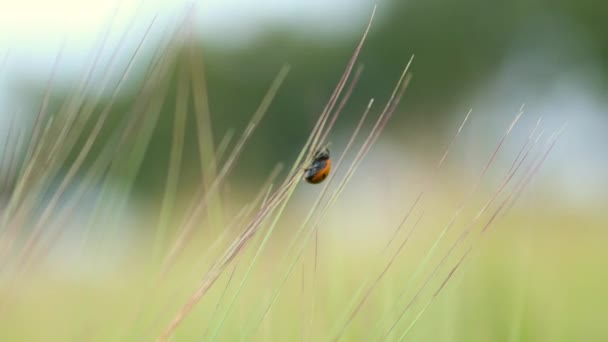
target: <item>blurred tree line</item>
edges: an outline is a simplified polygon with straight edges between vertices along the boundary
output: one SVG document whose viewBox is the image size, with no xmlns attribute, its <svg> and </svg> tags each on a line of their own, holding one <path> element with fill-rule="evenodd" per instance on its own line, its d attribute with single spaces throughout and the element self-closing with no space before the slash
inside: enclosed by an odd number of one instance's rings
<svg viewBox="0 0 608 342">
<path fill-rule="evenodd" d="M 566 65 L 580 65 L 599 61 L 603 80 L 608 73 L 608 22 L 606 18 L 608 3 L 584 0 L 522 0 L 506 1 L 464 0 L 394 1 L 389 6 L 380 5 L 379 20 L 374 24 L 360 57 L 366 68 L 332 136 L 351 130 L 371 97 L 376 98 L 378 111 L 389 95 L 393 85 L 411 54 L 417 55 L 413 66 L 414 78 L 386 134 L 405 143 L 410 132 L 423 125 L 431 136 L 446 136 L 450 128 L 444 127 L 445 119 L 453 115 L 463 115 L 474 93 L 487 82 L 504 61 L 516 38 L 524 36 L 533 30 L 546 28 L 549 41 L 530 44 L 561 44 L 561 31 L 551 32 L 553 26 L 543 26 L 544 22 L 555 20 L 581 33 L 592 53 L 571 50 L 569 55 L 554 56 Z M 246 147 L 231 178 L 232 186 L 247 190 L 257 187 L 277 162 L 292 163 L 342 73 L 365 26 L 362 20 L 361 30 L 341 39 L 319 39 L 282 27 L 270 27 L 256 40 L 238 48 L 191 41 L 202 52 L 216 147 L 226 132 L 232 129 L 239 136 L 283 63 L 291 64 L 291 70 L 262 123 Z M 139 174 L 134 191 L 137 196 L 151 196 L 163 190 L 171 143 L 176 85 L 171 84 L 169 96 Z M 182 176 L 185 181 L 196 182 L 200 176 L 194 118 L 189 114 Z M 103 137 L 108 140 L 112 129 L 135 101 L 136 91 L 126 91 L 115 106 Z M 35 109 L 44 92 L 41 84 L 21 83 L 17 80 L 20 99 Z M 57 109 L 68 95 L 67 91 L 54 90 L 52 103 Z M 539 71 L 537 78 L 549 81 L 553 76 Z"/>
</svg>

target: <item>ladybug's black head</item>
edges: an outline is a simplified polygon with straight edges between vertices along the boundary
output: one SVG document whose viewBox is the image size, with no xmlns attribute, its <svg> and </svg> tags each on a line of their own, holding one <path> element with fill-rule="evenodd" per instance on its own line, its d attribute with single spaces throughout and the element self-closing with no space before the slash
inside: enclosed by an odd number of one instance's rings
<svg viewBox="0 0 608 342">
<path fill-rule="evenodd" d="M 330 154 L 328 148 L 324 148 L 324 149 L 319 150 L 315 153 L 314 158 L 316 160 L 327 160 L 330 158 Z"/>
</svg>

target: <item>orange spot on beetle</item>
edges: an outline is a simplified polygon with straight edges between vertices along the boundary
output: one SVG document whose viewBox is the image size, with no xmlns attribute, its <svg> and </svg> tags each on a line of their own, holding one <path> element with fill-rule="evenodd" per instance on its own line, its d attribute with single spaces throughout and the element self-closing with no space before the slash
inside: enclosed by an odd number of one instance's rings
<svg viewBox="0 0 608 342">
<path fill-rule="evenodd" d="M 326 179 L 329 174 L 331 170 L 332 161 L 331 161 L 328 149 L 324 149 L 319 151 L 315 154 L 314 158 L 311 164 L 305 171 L 304 177 L 306 181 L 312 184 L 317 184 L 321 182 Z"/>
</svg>

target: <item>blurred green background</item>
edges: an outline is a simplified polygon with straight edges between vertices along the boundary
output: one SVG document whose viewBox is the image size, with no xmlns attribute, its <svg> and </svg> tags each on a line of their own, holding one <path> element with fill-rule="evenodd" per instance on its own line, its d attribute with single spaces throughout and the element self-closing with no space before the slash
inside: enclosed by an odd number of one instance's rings
<svg viewBox="0 0 608 342">
<path fill-rule="evenodd" d="M 331 140 L 339 140 L 341 133 L 351 130 L 371 97 L 380 103 L 386 100 L 403 67 L 413 53 L 416 57 L 413 67 L 414 79 L 384 138 L 411 153 L 424 152 L 421 141 L 435 142 L 442 147 L 469 108 L 473 108 L 475 121 L 490 132 L 506 122 L 525 103 L 532 122 L 541 115 L 555 128 L 570 120 L 569 135 L 578 138 L 585 134 L 591 145 L 575 140 L 560 164 L 578 163 L 574 152 L 592 152 L 607 142 L 602 131 L 608 126 L 604 100 L 607 89 L 608 40 L 604 38 L 608 25 L 602 15 L 603 4 L 580 1 L 513 1 L 501 4 L 471 0 L 462 2 L 436 1 L 380 2 L 378 16 L 359 61 L 366 67 Z M 229 129 L 241 132 L 282 64 L 290 63 L 291 72 L 249 147 L 234 175 L 239 187 L 245 187 L 254 180 L 262 178 L 278 161 L 293 160 L 309 133 L 304 127 L 311 128 L 335 86 L 365 26 L 372 4 L 365 2 L 315 2 L 272 7 L 272 0 L 255 6 L 234 1 L 222 6 L 215 2 L 201 5 L 198 21 L 202 39 L 196 42 L 205 66 L 214 136 L 216 146 Z M 169 155 L 173 105 L 169 104 L 165 108 L 141 173 L 137 191 L 154 191 L 164 176 L 161 172 Z M 30 100 L 43 94 L 46 83 L 41 79 L 25 78 L 10 74 L 10 98 L 36 111 L 40 102 Z M 115 118 L 121 117 L 134 102 L 138 91 L 125 89 L 114 111 Z M 146 50 L 159 51 L 161 38 L 169 34 L 169 30 L 159 24 Z M 53 102 L 60 106 L 72 88 L 55 87 Z M 67 56 L 61 69 L 69 75 L 78 72 Z M 128 56 L 133 48 L 127 45 L 121 53 Z M 135 28 L 131 32 L 136 40 L 140 32 Z M 108 57 L 113 47 L 110 43 L 104 56 Z M 605 161 L 598 164 L 588 168 L 606 167 Z M 141 25 L 147 25 L 146 17 L 141 14 Z M 247 16 L 248 8 L 257 8 Z"/>
<path fill-rule="evenodd" d="M 607 279 L 608 204 L 608 96 L 608 3 L 585 1 L 379 1 L 376 20 L 358 61 L 365 66 L 360 80 L 329 138 L 333 154 L 341 151 L 371 97 L 377 102 L 372 115 L 376 117 L 411 55 L 413 79 L 394 117 L 321 227 L 316 293 L 301 284 L 311 284 L 312 254 L 309 250 L 255 337 L 259 340 L 328 340 L 358 285 L 387 260 L 377 255 L 405 210 L 409 207 L 469 109 L 473 112 L 421 210 L 426 216 L 410 244 L 348 330 L 344 340 L 366 341 L 375 336 L 374 322 L 395 320 L 395 296 L 407 283 L 410 297 L 425 278 L 407 280 L 476 178 L 523 103 L 526 111 L 453 230 L 443 241 L 431 262 L 434 266 L 500 182 L 540 116 L 546 138 L 566 122 L 568 126 L 538 174 L 515 207 L 484 236 L 472 238 L 473 252 L 411 331 L 410 341 L 608 341 L 604 312 L 608 301 L 604 290 Z M 0 339 L 13 341 L 152 340 L 183 304 L 212 261 L 201 259 L 214 233 L 226 228 L 201 226 L 201 234 L 157 296 L 146 297 L 153 261 L 148 249 L 159 215 L 168 171 L 179 70 L 196 73 L 189 61 L 193 50 L 203 64 L 215 148 L 230 131 L 239 136 L 284 62 L 291 70 L 222 190 L 221 215 L 228 221 L 253 197 L 277 162 L 290 166 L 297 156 L 340 77 L 366 25 L 373 3 L 369 1 L 287 1 L 207 1 L 196 7 L 194 38 L 188 39 L 171 71 L 168 97 L 131 191 L 124 191 L 124 178 L 109 179 L 114 196 L 128 201 L 127 215 L 109 229 L 118 236 L 111 248 L 88 250 L 80 245 L 81 211 L 45 266 L 13 283 L 4 282 L 0 295 Z M 107 64 L 125 29 L 123 20 L 134 25 L 118 55 L 125 64 L 154 14 L 158 15 L 144 49 L 145 54 L 112 110 L 110 118 L 79 177 L 83 175 L 138 99 L 147 64 L 154 54 L 165 50 L 164 42 L 182 13 L 181 8 L 154 4 L 130 6 L 113 14 L 122 19 L 94 34 L 66 40 L 50 99 L 51 110 L 58 110 L 78 88 L 78 81 L 106 29 L 111 33 L 86 99 L 96 97 L 95 85 L 107 72 L 119 77 L 121 68 L 109 70 Z M 7 132 L 12 116 L 25 128 L 32 124 L 42 101 L 58 45 L 30 47 L 25 41 L 16 48 L 7 44 L 5 61 L 0 58 L 2 79 L 2 131 Z M 266 298 L 281 276 L 286 246 L 320 188 L 305 185 L 297 190 L 260 265 L 228 316 L 220 341 L 243 339 L 244 327 L 260 314 L 260 298 Z M 201 180 L 194 111 L 190 105 L 175 222 L 184 213 Z M 226 273 L 176 334 L 176 341 L 206 340 L 218 319 L 214 307 L 228 278 Z M 403 332 L 434 291 L 429 289 L 396 331 Z M 74 147 L 70 162 L 87 139 L 84 133 Z M 110 99 L 106 93 L 95 111 L 97 115 Z M 236 280 L 245 273 L 243 262 L 237 262 Z M 316 317 L 313 328 L 308 329 L 308 315 Z M 233 282 L 227 293 L 237 292 Z M 433 289 L 442 282 L 434 278 Z"/>
</svg>

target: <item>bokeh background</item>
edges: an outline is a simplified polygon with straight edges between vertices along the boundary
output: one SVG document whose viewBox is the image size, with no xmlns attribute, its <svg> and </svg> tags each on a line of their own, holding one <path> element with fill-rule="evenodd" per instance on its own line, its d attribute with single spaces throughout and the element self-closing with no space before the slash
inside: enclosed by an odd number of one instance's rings
<svg viewBox="0 0 608 342">
<path fill-rule="evenodd" d="M 466 194 L 521 106 L 525 112 L 466 210 L 471 216 L 495 189 L 540 117 L 546 137 L 568 123 L 559 141 L 515 207 L 478 246 L 442 294 L 423 315 L 408 338 L 416 340 L 469 341 L 599 341 L 608 339 L 604 313 L 608 299 L 603 290 L 607 280 L 608 204 L 608 38 L 608 4 L 595 1 L 387 1 L 378 1 L 376 18 L 358 61 L 365 69 L 330 138 L 332 152 L 340 152 L 370 99 L 374 98 L 378 108 L 386 101 L 411 54 L 413 79 L 395 115 L 323 225 L 319 288 L 326 289 L 326 305 L 317 307 L 318 316 L 330 320 L 366 273 L 355 264 L 366 263 L 391 233 L 403 212 L 409 207 L 469 109 L 473 112 L 437 179 L 437 185 L 422 207 L 427 216 L 411 251 L 348 335 L 351 340 L 366 340 L 367 317 L 381 313 L 403 281 Z M 363 31 L 375 3 L 365 0 L 344 1 L 208 0 L 193 7 L 194 29 L 180 56 L 194 49 L 203 63 L 211 115 L 211 139 L 217 147 L 227 134 L 240 134 L 283 63 L 290 64 L 290 72 L 223 189 L 221 219 L 228 221 L 258 190 L 277 162 L 289 165 L 296 158 L 343 71 Z M 109 182 L 110 201 L 125 200 L 128 208 L 110 229 L 117 237 L 110 248 L 92 252 L 82 248 L 83 233 L 77 215 L 55 249 L 46 270 L 28 290 L 4 286 L 1 335 L 10 340 L 82 340 L 82 336 L 104 340 L 149 338 L 145 323 L 128 335 L 129 323 L 119 322 L 121 302 L 136 306 L 135 295 L 145 276 L 129 271 L 146 261 L 145 252 L 138 251 L 139 242 L 151 240 L 162 202 L 173 130 L 173 106 L 164 106 L 133 187 L 126 191 L 120 174 Z M 50 108 L 59 108 L 73 91 L 105 34 L 109 34 L 85 96 L 95 97 L 106 74 L 117 80 L 121 75 L 107 65 L 117 47 L 120 61 L 125 63 L 150 23 L 155 20 L 143 50 L 150 57 L 159 51 L 183 14 L 185 3 L 168 1 L 27 1 L 0 3 L 0 130 L 10 147 L 18 143 L 9 133 L 10 126 L 31 127 L 53 73 Z M 275 241 L 263 261 L 264 271 L 272 273 L 294 226 L 300 221 L 320 188 L 311 186 L 298 189 Z M 265 339 L 283 341 L 305 334 L 300 321 L 280 312 L 294 312 L 308 298 L 292 285 L 282 305 L 266 322 Z M 195 124 L 193 117 L 188 120 L 183 164 L 176 217 L 183 213 L 201 179 Z M 109 126 L 117 125 L 137 98 L 138 85 L 145 73 L 145 62 L 140 63 L 112 109 Z M 244 310 L 234 310 L 225 340 L 238 339 Z M 181 338 L 191 341 L 208 335 L 193 321 Z M 254 298 L 265 282 L 257 279 L 243 298 Z M 199 265 L 182 283 L 198 280 L 206 268 Z M 175 68 L 197 73 L 185 58 L 178 58 Z M 4 196 L 9 192 L 11 181 L 4 158 Z M 323 324 L 319 323 L 308 339 L 325 337 Z M 208 231 L 222 231 L 220 225 L 204 227 Z M 102 135 L 102 141 L 112 139 L 110 129 Z M 110 101 L 106 89 L 100 103 Z M 239 308 L 251 302 L 242 298 Z M 176 300 L 173 311 L 184 301 Z"/>
</svg>

